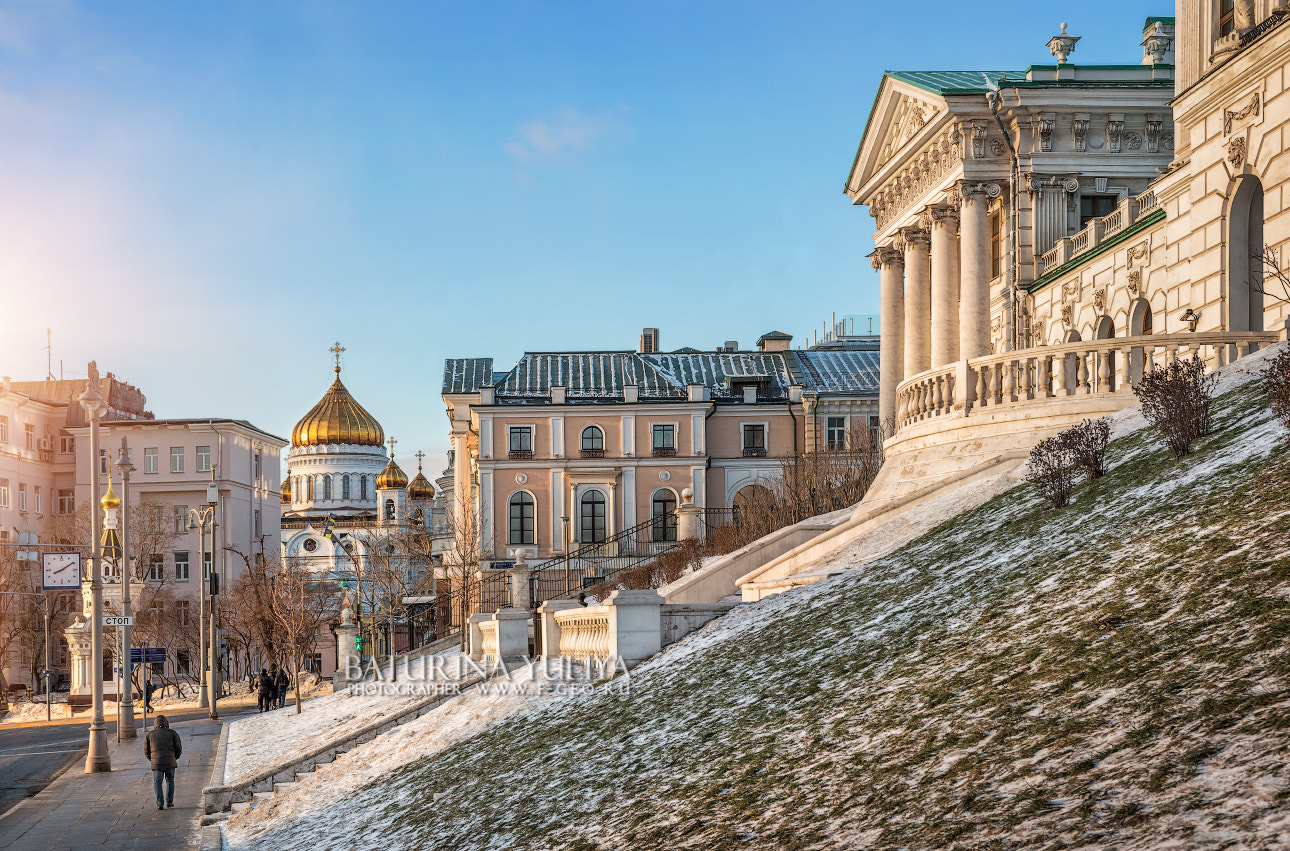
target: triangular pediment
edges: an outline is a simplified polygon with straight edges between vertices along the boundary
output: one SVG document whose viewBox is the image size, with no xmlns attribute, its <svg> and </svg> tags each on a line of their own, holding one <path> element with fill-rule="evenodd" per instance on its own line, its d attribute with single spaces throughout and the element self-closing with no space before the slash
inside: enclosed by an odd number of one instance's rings
<svg viewBox="0 0 1290 851">
<path fill-rule="evenodd" d="M 903 151 L 915 148 L 929 124 L 939 124 L 949 111 L 943 98 L 887 75 L 883 80 L 873 106 L 846 188 L 853 196 L 877 173 L 893 160 L 899 159 Z"/>
<path fill-rule="evenodd" d="M 877 165 L 884 164 L 892 159 L 939 111 L 936 105 L 925 100 L 908 95 L 903 95 L 895 100 L 892 112 L 892 117 L 877 151 Z"/>
</svg>

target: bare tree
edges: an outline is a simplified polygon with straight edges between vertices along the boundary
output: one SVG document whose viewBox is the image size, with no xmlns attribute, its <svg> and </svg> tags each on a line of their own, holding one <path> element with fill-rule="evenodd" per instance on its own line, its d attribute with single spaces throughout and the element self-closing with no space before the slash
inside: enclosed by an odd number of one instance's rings
<svg viewBox="0 0 1290 851">
<path fill-rule="evenodd" d="M 1268 362 L 1267 366 L 1261 373 L 1263 390 L 1270 397 L 1272 413 L 1285 427 L 1290 428 L 1290 347 L 1280 352 Z"/>
<path fill-rule="evenodd" d="M 231 635 L 236 635 L 245 652 L 248 667 L 253 667 L 251 663 L 252 652 L 257 649 L 270 659 L 276 659 L 282 642 L 279 620 L 274 611 L 274 577 L 282 569 L 280 553 L 277 548 L 266 548 L 266 539 L 262 535 L 256 542 L 258 552 L 246 553 L 231 545 L 225 549 L 242 561 L 245 568 L 232 583 L 224 601 L 224 611 Z"/>
<path fill-rule="evenodd" d="M 279 569 L 268 577 L 272 584 L 271 609 L 281 641 L 280 647 L 286 652 L 291 665 L 295 694 L 296 714 L 301 712 L 300 674 L 304 659 L 313 652 L 314 644 L 319 630 L 334 607 L 334 594 L 330 584 L 308 571 L 293 569 Z"/>
<path fill-rule="evenodd" d="M 1147 373 L 1134 391 L 1140 401 L 1143 415 L 1159 432 L 1166 446 L 1176 459 L 1188 454 L 1194 441 L 1210 433 L 1213 427 L 1212 416 L 1213 388 L 1217 379 L 1213 373 L 1206 373 L 1204 364 L 1197 355 L 1189 359 L 1180 359 L 1161 369 L 1155 369 Z"/>
<path fill-rule="evenodd" d="M 434 579 L 428 556 L 428 543 L 414 526 L 391 527 L 371 527 L 354 533 L 357 554 L 363 563 L 364 588 L 374 616 L 378 610 L 385 618 L 391 678 L 395 676 L 396 624 L 408 616 L 404 599 L 433 589 Z"/>
<path fill-rule="evenodd" d="M 1290 271 L 1282 267 L 1277 250 L 1265 244 L 1262 253 L 1251 255 L 1252 266 L 1256 271 L 1254 277 L 1246 282 L 1251 290 L 1269 296 L 1275 303 L 1290 303 Z"/>
</svg>

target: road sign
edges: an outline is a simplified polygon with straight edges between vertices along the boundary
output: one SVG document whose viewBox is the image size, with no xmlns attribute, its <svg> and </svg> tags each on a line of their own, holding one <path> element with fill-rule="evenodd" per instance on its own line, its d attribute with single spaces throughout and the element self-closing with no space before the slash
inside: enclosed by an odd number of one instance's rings
<svg viewBox="0 0 1290 851">
<path fill-rule="evenodd" d="M 166 661 L 166 648 L 162 647 L 133 647 L 131 650 L 131 664 L 151 664 L 162 663 Z"/>
<path fill-rule="evenodd" d="M 103 626 L 119 626 L 134 625 L 133 617 L 109 615 L 104 615 L 103 622 Z"/>
</svg>

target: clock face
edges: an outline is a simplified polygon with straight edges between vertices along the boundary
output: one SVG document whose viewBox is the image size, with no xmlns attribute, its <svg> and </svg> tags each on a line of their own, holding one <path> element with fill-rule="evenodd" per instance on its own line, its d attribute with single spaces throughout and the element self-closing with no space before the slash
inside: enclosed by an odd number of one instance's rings
<svg viewBox="0 0 1290 851">
<path fill-rule="evenodd" d="M 54 590 L 74 588 L 79 588 L 81 584 L 81 553 L 42 553 L 42 564 L 43 586 L 44 590 Z"/>
</svg>

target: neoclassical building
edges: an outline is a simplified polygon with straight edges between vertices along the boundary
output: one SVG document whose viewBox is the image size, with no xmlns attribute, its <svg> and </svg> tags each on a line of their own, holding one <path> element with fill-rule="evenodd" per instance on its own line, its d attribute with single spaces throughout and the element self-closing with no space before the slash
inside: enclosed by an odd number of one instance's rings
<svg viewBox="0 0 1290 851">
<path fill-rule="evenodd" d="M 888 464 L 867 501 L 897 498 L 935 486 L 945 478 L 1013 459 L 1053 430 L 1136 403 L 1131 387 L 1145 368 L 1197 353 L 1214 367 L 1285 335 L 1286 302 L 1263 292 L 1265 246 L 1278 262 L 1290 235 L 1283 199 L 1289 171 L 1284 149 L 1290 102 L 1283 89 L 1290 37 L 1285 0 L 1179 0 L 1176 17 L 1149 17 L 1140 38 L 1141 56 L 1135 65 L 1087 66 L 1071 61 L 1079 38 L 1063 29 L 1046 44 L 1056 63 L 1019 71 L 891 72 L 884 75 L 847 182 L 847 193 L 875 219 L 873 265 L 879 272 L 883 358 L 880 407 L 897 428 L 887 445 Z"/>
</svg>

